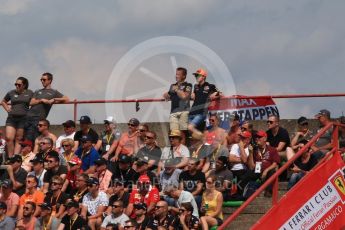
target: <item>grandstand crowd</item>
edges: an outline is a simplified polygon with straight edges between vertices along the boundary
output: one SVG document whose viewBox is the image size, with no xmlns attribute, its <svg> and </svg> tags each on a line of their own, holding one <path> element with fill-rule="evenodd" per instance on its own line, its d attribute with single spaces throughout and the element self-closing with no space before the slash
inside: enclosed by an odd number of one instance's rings
<svg viewBox="0 0 345 230">
<path fill-rule="evenodd" d="M 29 80 L 20 76 L 15 82 L 15 89 L 8 92 L 0 103 L 8 114 L 4 131 L 0 129 L 0 230 L 23 229 L 27 230 L 40 229 L 48 230 L 107 229 L 149 229 L 211 229 L 223 223 L 222 206 L 224 202 L 245 200 L 283 164 L 294 156 L 319 130 L 310 130 L 308 118 L 301 117 L 297 120 L 295 133 L 290 135 L 286 129 L 280 125 L 279 116 L 275 113 L 267 117 L 267 130 L 257 130 L 249 120 L 243 120 L 235 113 L 228 122 L 228 129 L 223 128 L 221 118 L 215 113 L 208 113 L 208 103 L 223 96 L 214 84 L 207 83 L 207 70 L 199 69 L 192 75 L 196 78 L 194 85 L 186 81 L 187 70 L 180 66 L 176 71 L 176 80 L 162 96 L 171 102 L 171 110 L 169 118 L 170 131 L 166 134 L 170 143 L 166 146 L 158 146 L 157 133 L 151 130 L 149 125 L 141 123 L 136 117 L 128 118 L 128 126 L 126 130 L 119 129 L 113 116 L 104 116 L 104 130 L 98 134 L 93 128 L 91 119 L 87 114 L 79 118 L 79 128 L 73 120 L 67 120 L 62 124 L 64 133 L 59 136 L 50 130 L 50 123 L 47 118 L 53 104 L 69 102 L 68 97 L 52 87 L 53 77 L 52 73 L 43 73 L 41 77 L 42 88 L 34 92 L 29 89 Z M 282 180 L 288 181 L 288 190 L 292 187 L 321 160 L 333 145 L 332 130 L 329 130 L 297 159 Z M 329 110 L 322 109 L 314 116 L 318 120 L 321 128 L 332 122 Z M 339 127 L 339 147 L 343 151 L 345 147 L 345 128 Z M 272 196 L 272 187 L 270 186 L 263 192 L 266 197 Z M 337 122 L 345 124 L 345 117 L 340 117 Z"/>
</svg>

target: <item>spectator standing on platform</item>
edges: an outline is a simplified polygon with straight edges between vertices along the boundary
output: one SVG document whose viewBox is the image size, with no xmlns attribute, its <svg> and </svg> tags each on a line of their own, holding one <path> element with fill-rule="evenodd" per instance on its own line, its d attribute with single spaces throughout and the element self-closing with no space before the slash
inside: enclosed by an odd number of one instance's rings
<svg viewBox="0 0 345 230">
<path fill-rule="evenodd" d="M 170 130 L 181 130 L 182 143 L 185 144 L 186 133 L 188 126 L 188 116 L 190 108 L 190 101 L 192 89 L 192 84 L 186 81 L 187 73 L 187 69 L 181 67 L 177 67 L 176 72 L 175 79 L 176 77 L 176 82 L 170 86 L 169 91 L 164 93 L 163 96 L 166 100 L 171 100 L 171 109 L 169 118 L 170 126 Z"/>
<path fill-rule="evenodd" d="M 27 79 L 23 77 L 18 77 L 15 83 L 15 89 L 8 92 L 3 99 L 1 103 L 4 108 L 8 114 L 6 121 L 6 133 L 7 149 L 7 153 L 10 158 L 14 153 L 19 153 L 20 149 L 19 141 L 22 141 L 24 134 L 24 130 L 27 113 L 29 109 L 30 102 L 33 95 L 33 93 L 29 88 L 29 83 Z M 11 102 L 11 105 L 8 105 L 8 102 Z"/>
<path fill-rule="evenodd" d="M 30 102 L 30 108 L 27 114 L 27 118 L 25 126 L 25 139 L 28 139 L 34 142 L 36 138 L 39 134 L 38 135 L 37 125 L 40 119 L 47 119 L 48 115 L 53 104 L 60 103 L 65 103 L 69 101 L 69 98 L 58 91 L 59 90 L 52 89 L 51 85 L 53 80 L 53 75 L 47 72 L 42 74 L 41 79 L 40 78 L 43 88 L 35 91 Z"/>
</svg>

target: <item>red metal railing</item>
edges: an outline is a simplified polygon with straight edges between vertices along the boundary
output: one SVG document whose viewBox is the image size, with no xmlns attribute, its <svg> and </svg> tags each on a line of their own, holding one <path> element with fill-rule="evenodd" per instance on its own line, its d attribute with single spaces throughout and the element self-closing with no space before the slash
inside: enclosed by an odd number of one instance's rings
<svg viewBox="0 0 345 230">
<path fill-rule="evenodd" d="M 75 99 L 63 104 L 73 104 L 74 108 L 73 114 L 74 120 L 75 122 L 77 119 L 77 114 L 78 104 L 93 104 L 114 103 L 130 103 L 151 102 L 162 102 L 166 100 L 162 98 L 159 99 L 147 98 L 145 99 L 136 99 L 108 100 L 79 100 Z M 300 98 L 304 98 L 325 97 L 344 97 L 345 93 L 338 93 L 334 94 L 299 94 L 281 95 L 277 95 L 255 96 L 246 96 L 240 95 L 226 96 L 222 98 L 237 99 L 244 99 L 248 98 L 257 99 L 270 97 L 276 99 Z"/>
<path fill-rule="evenodd" d="M 280 168 L 278 169 L 276 173 L 271 176 L 264 184 L 260 186 L 258 190 L 241 205 L 232 215 L 227 218 L 224 222 L 218 229 L 221 230 L 225 229 L 251 202 L 262 192 L 271 184 L 273 183 L 272 198 L 272 206 L 276 205 L 278 201 L 278 178 L 284 171 L 288 169 L 293 162 L 298 158 L 310 147 L 324 134 L 333 127 L 332 140 L 333 147 L 331 151 L 327 153 L 327 154 L 319 163 L 319 164 L 323 162 L 329 158 L 332 154 L 338 151 L 338 130 L 339 126 L 345 127 L 345 125 L 340 124 L 331 122 L 322 129 L 302 148 L 285 164 Z"/>
</svg>

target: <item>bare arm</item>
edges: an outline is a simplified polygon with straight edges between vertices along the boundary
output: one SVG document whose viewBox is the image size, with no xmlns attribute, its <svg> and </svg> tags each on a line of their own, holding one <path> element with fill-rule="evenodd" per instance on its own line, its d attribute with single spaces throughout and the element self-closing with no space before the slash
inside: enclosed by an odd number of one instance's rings
<svg viewBox="0 0 345 230">
<path fill-rule="evenodd" d="M 240 155 L 241 161 L 242 163 L 246 164 L 247 162 L 248 157 L 245 152 L 244 145 L 242 141 L 240 141 L 239 144 Z"/>
<path fill-rule="evenodd" d="M 7 101 L 3 100 L 2 99 L 1 105 L 2 105 L 6 112 L 10 112 L 11 111 L 11 107 L 9 106 Z"/>
<path fill-rule="evenodd" d="M 97 151 L 101 148 L 102 144 L 102 140 L 98 140 L 96 144 L 95 143 L 94 147 Z"/>
<path fill-rule="evenodd" d="M 188 158 L 187 157 L 183 157 L 180 163 L 176 165 L 176 168 L 178 168 L 182 169 L 186 166 L 188 165 Z"/>
<path fill-rule="evenodd" d="M 99 206 L 97 210 L 97 213 L 94 215 L 88 217 L 89 221 L 91 219 L 97 219 L 97 218 L 102 216 L 103 212 L 106 210 L 107 206 Z"/>
<path fill-rule="evenodd" d="M 283 151 L 284 146 L 285 148 L 286 142 L 279 142 L 278 146 L 277 146 L 276 150 L 279 152 Z"/>
<path fill-rule="evenodd" d="M 192 192 L 193 197 L 194 196 L 203 194 L 202 193 L 204 183 L 200 182 L 198 184 L 197 182 L 197 187 L 195 191 Z"/>
<path fill-rule="evenodd" d="M 64 230 L 65 229 L 65 225 L 62 223 L 60 223 L 57 230 Z"/>
</svg>

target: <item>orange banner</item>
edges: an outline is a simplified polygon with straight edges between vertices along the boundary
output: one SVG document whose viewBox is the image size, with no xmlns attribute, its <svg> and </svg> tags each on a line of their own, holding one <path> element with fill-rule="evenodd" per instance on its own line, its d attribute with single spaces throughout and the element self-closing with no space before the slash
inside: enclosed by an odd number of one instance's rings
<svg viewBox="0 0 345 230">
<path fill-rule="evenodd" d="M 344 176 L 345 164 L 338 152 L 329 160 L 323 163 L 309 173 L 298 183 L 264 216 L 251 228 L 254 229 L 276 229 L 285 230 L 310 229 L 314 230 L 333 229 L 331 230 L 345 229 L 345 183 Z"/>
</svg>

